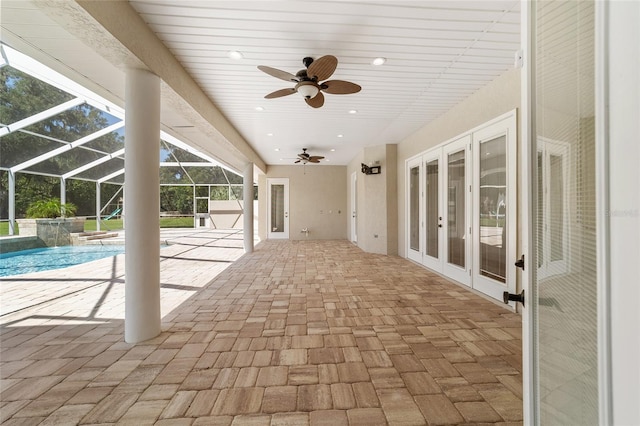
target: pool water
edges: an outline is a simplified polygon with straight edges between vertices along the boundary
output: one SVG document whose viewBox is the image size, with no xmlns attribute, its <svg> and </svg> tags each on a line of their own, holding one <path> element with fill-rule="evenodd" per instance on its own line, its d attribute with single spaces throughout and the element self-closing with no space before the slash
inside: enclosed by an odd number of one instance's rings
<svg viewBox="0 0 640 426">
<path fill-rule="evenodd" d="M 41 248 L 5 253 L 0 253 L 0 276 L 18 275 L 33 272 L 63 268 L 91 261 L 124 253 L 125 245 L 87 245 L 85 246 L 74 246 L 52 247 Z"/>
</svg>

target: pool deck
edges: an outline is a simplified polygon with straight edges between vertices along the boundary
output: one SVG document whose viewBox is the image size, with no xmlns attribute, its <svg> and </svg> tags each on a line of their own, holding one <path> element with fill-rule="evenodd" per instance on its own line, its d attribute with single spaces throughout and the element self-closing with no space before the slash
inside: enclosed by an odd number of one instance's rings
<svg viewBox="0 0 640 426">
<path fill-rule="evenodd" d="M 216 425 L 315 426 L 328 425 L 371 426 L 375 425 L 494 424 L 505 426 L 522 425 L 522 348 L 520 315 L 473 293 L 420 266 L 399 257 L 365 253 L 346 240 L 262 241 L 251 254 L 243 254 L 241 232 L 195 231 L 166 236 L 171 245 L 161 251 L 162 332 L 158 337 L 136 344 L 124 343 L 124 292 L 122 255 L 67 269 L 11 278 L 0 283 L 2 310 L 0 336 L 0 424 L 5 425 L 104 425 L 209 426 Z"/>
<path fill-rule="evenodd" d="M 16 323 L 24 326 L 45 325 L 75 324 L 113 319 L 124 319 L 124 255 L 118 255 L 62 269 L 45 271 L 0 278 L 0 325 Z M 161 312 L 163 317 L 211 281 L 234 261 L 243 255 L 243 238 L 240 230 L 161 229 L 160 243 L 169 245 L 161 250 Z M 125 233 L 121 231 L 117 238 L 110 239 L 109 244 L 124 244 Z M 41 313 L 53 311 L 59 314 L 54 317 Z"/>
</svg>

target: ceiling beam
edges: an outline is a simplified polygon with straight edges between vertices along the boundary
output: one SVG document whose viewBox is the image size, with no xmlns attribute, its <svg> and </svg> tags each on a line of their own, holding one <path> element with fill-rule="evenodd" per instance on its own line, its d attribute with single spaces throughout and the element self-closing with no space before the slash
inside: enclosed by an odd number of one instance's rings
<svg viewBox="0 0 640 426">
<path fill-rule="evenodd" d="M 90 32 L 91 28 L 84 28 L 84 35 L 91 34 L 95 39 L 85 41 L 99 53 L 120 68 L 142 64 L 159 77 L 180 100 L 172 99 L 173 103 L 178 101 L 180 109 L 192 111 L 191 117 L 195 120 L 194 125 L 209 137 L 209 144 L 216 144 L 206 148 L 212 152 L 225 151 L 231 153 L 243 163 L 252 162 L 261 170 L 266 171 L 266 164 L 200 87 L 171 52 L 149 27 L 127 1 L 115 1 L 103 2 L 83 0 L 74 1 L 84 12 L 84 16 L 78 16 L 72 21 L 87 26 L 84 22 L 98 23 L 102 28 L 95 32 Z M 107 40 L 102 38 L 106 30 L 113 39 Z M 236 160 L 233 165 L 241 170 L 243 166 Z M 81 15 L 79 8 L 73 7 L 74 13 Z M 129 54 L 125 57 L 120 56 L 125 50 Z M 67 21 L 72 17 L 66 16 Z"/>
</svg>

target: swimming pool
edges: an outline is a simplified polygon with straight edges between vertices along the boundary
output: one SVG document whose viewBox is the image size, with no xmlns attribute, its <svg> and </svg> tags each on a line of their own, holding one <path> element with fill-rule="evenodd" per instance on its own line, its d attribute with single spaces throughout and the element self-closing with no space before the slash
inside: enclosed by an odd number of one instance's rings
<svg viewBox="0 0 640 426">
<path fill-rule="evenodd" d="M 84 246 L 68 246 L 39 248 L 6 253 L 0 253 L 0 276 L 18 275 L 46 270 L 59 269 L 91 261 L 124 253 L 125 245 L 86 245 Z"/>
</svg>

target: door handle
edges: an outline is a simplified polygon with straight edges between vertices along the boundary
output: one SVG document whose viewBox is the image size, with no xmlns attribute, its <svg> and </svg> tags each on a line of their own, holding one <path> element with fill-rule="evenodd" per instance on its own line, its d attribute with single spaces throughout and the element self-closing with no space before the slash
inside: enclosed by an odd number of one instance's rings
<svg viewBox="0 0 640 426">
<path fill-rule="evenodd" d="M 510 300 L 511 301 L 520 302 L 524 307 L 525 303 L 525 294 L 524 290 L 519 294 L 513 294 L 506 291 L 503 292 L 503 303 L 508 304 Z"/>
<path fill-rule="evenodd" d="M 525 258 L 524 254 L 522 254 L 520 259 L 516 261 L 514 265 L 517 267 L 521 268 L 524 272 L 525 268 Z"/>
</svg>

